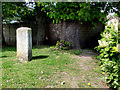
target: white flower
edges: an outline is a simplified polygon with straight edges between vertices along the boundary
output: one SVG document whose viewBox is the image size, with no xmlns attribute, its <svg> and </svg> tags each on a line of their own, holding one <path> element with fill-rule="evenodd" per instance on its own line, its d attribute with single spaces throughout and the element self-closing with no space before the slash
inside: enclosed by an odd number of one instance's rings
<svg viewBox="0 0 120 90">
<path fill-rule="evenodd" d="M 101 46 L 102 45 L 101 40 L 98 40 L 99 45 Z"/>
<path fill-rule="evenodd" d="M 39 77 L 39 81 L 41 78 L 42 77 Z"/>
<path fill-rule="evenodd" d="M 62 84 L 61 85 L 65 84 L 65 81 L 64 81 L 60 83 Z"/>
<path fill-rule="evenodd" d="M 43 71 L 40 72 L 43 74 Z"/>
<path fill-rule="evenodd" d="M 111 41 L 109 41 L 109 44 L 113 42 Z"/>
<path fill-rule="evenodd" d="M 108 46 L 108 43 L 104 40 L 105 41 L 98 40 L 99 46 L 102 47 Z"/>
<path fill-rule="evenodd" d="M 105 41 L 103 41 L 103 46 L 108 46 L 108 43 Z"/>
<path fill-rule="evenodd" d="M 112 37 L 113 36 L 109 33 L 105 33 L 105 31 L 103 34 L 106 39 L 108 39 Z"/>
<path fill-rule="evenodd" d="M 108 35 L 110 39 L 112 37 L 113 36 L 109 33 Z"/>
</svg>

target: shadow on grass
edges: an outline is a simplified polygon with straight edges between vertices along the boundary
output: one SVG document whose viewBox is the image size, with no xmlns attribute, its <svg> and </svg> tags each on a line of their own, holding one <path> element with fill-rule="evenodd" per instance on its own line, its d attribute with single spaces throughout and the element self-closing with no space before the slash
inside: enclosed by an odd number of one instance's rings
<svg viewBox="0 0 120 90">
<path fill-rule="evenodd" d="M 45 55 L 42 55 L 38 56 L 34 56 L 33 55 L 32 60 L 41 59 L 48 58 L 50 56 Z"/>
<path fill-rule="evenodd" d="M 3 46 L 2 47 L 2 52 L 7 51 L 16 51 L 14 52 L 18 51 L 15 49 L 18 47 L 10 45 L 5 45 Z M 49 48 L 51 46 L 47 45 L 41 45 L 39 46 L 32 46 L 32 49 L 40 49 Z"/>
<path fill-rule="evenodd" d="M 50 45 L 45 45 L 35 46 L 34 44 L 33 49 L 39 49 L 50 48 Z"/>
<path fill-rule="evenodd" d="M 67 52 L 74 55 L 79 55 L 83 52 L 81 50 L 71 49 L 72 50 L 68 50 Z"/>
<path fill-rule="evenodd" d="M 9 56 L 0 56 L 3 58 L 7 57 Z"/>
<path fill-rule="evenodd" d="M 15 46 L 5 45 L 3 46 L 2 47 L 2 52 L 7 51 L 16 51 L 16 47 Z"/>
</svg>

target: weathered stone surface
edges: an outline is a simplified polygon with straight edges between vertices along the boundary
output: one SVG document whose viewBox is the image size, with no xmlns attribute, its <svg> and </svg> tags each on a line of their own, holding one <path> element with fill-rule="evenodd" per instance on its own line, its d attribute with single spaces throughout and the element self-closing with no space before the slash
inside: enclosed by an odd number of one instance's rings
<svg viewBox="0 0 120 90">
<path fill-rule="evenodd" d="M 18 28 L 16 32 L 17 32 L 17 58 L 21 61 L 28 61 L 32 59 L 32 35 L 31 31 L 32 33 L 31 28 L 23 27 L 19 27 L 21 28 Z"/>
</svg>

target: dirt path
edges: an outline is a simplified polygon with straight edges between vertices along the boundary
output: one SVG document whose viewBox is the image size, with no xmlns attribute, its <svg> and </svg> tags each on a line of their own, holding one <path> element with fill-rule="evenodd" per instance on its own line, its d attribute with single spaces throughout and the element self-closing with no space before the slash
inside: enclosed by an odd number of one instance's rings
<svg viewBox="0 0 120 90">
<path fill-rule="evenodd" d="M 74 70 L 70 72 L 66 70 L 62 72 L 58 72 L 57 75 L 57 76 L 61 76 L 61 80 L 64 80 L 65 81 L 65 85 L 62 86 L 58 85 L 57 88 L 61 88 L 59 87 L 66 88 L 68 86 L 70 86 L 70 88 L 109 88 L 103 79 L 102 81 L 101 78 L 103 75 L 101 73 L 100 68 L 98 64 L 97 62 L 96 64 L 96 59 L 92 56 L 98 55 L 98 54 L 90 50 L 82 50 L 82 54 L 78 55 L 74 55 L 70 57 L 76 62 L 68 66 L 69 67 L 73 69 Z M 88 83 L 92 84 L 89 87 Z"/>
<path fill-rule="evenodd" d="M 78 55 L 80 56 L 75 56 L 75 58 L 79 58 L 79 60 L 75 61 L 80 65 L 78 66 L 84 70 L 81 72 L 84 72 L 84 76 L 82 76 L 83 80 L 87 81 L 86 82 L 90 81 L 88 82 L 92 84 L 90 85 L 96 88 L 109 88 L 103 79 L 102 81 L 101 79 L 102 75 L 102 74 L 98 72 L 100 72 L 100 68 L 97 62 L 96 64 L 96 60 L 97 61 L 94 57 L 94 56 L 99 55 L 99 54 L 90 50 L 82 50 L 82 54 Z M 87 78 L 84 77 L 87 77 L 88 75 L 89 79 L 88 81 Z"/>
<path fill-rule="evenodd" d="M 85 70 L 90 70 L 88 69 L 92 68 L 94 68 L 96 64 L 95 61 L 96 61 L 94 57 L 95 56 L 99 54 L 97 53 L 96 53 L 90 50 L 82 50 L 82 54 L 81 54 L 77 56 L 74 57 L 77 58 L 81 59 L 76 62 L 81 66 L 79 67 L 83 68 Z M 92 67 L 91 66 L 90 61 L 92 63 Z M 88 67 L 88 64 L 90 64 L 90 67 Z M 85 64 L 86 62 L 86 66 Z M 85 63 L 84 64 L 84 62 L 85 62 Z"/>
</svg>

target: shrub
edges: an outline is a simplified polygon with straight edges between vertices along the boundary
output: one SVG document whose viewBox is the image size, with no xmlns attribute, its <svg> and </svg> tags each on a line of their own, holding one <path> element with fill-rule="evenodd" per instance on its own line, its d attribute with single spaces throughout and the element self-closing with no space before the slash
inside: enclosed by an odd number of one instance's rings
<svg viewBox="0 0 120 90">
<path fill-rule="evenodd" d="M 98 40 L 99 44 L 100 45 L 96 47 L 97 49 L 100 53 L 100 66 L 102 71 L 105 72 L 105 76 L 104 78 L 106 82 L 107 82 L 109 86 L 113 88 L 117 88 L 120 87 L 120 76 L 119 78 L 120 74 L 120 53 L 118 52 L 117 51 L 117 47 L 116 47 L 118 43 L 117 40 L 118 40 L 118 36 L 117 32 L 118 34 L 117 30 L 111 29 L 110 25 L 109 27 L 108 25 L 107 28 L 103 31 L 105 32 L 101 33 L 101 38 L 102 36 L 101 40 Z"/>
<path fill-rule="evenodd" d="M 64 40 L 59 40 L 61 41 L 57 41 L 56 46 L 55 45 L 56 49 L 61 50 L 67 50 L 71 48 L 71 46 L 70 42 L 68 42 Z"/>
</svg>

